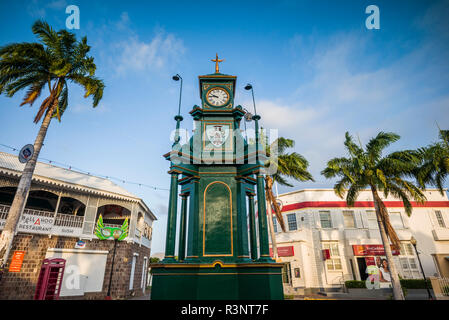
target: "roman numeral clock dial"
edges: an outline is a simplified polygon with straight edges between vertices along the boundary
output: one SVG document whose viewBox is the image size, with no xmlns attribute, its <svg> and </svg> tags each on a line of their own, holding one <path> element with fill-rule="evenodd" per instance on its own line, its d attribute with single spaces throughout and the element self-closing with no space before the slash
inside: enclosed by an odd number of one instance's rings
<svg viewBox="0 0 449 320">
<path fill-rule="evenodd" d="M 226 90 L 219 88 L 214 88 L 210 90 L 209 91 L 206 96 L 208 103 L 214 106 L 220 107 L 226 105 L 229 99 L 229 95 Z"/>
</svg>

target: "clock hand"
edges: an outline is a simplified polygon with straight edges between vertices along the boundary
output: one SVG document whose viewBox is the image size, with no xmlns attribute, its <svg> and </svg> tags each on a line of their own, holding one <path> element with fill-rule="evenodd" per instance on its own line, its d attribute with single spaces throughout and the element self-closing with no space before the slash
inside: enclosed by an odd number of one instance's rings
<svg viewBox="0 0 449 320">
<path fill-rule="evenodd" d="M 210 97 L 213 97 L 218 98 L 218 96 L 210 94 Z"/>
</svg>

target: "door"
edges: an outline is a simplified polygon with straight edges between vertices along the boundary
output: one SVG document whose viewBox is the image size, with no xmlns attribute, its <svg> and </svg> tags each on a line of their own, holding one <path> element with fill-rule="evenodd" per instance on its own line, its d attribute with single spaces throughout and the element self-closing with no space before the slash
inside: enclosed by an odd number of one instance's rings
<svg viewBox="0 0 449 320">
<path fill-rule="evenodd" d="M 62 283 L 65 266 L 65 259 L 44 259 L 39 275 L 34 298 L 36 300 L 58 300 Z"/>
<path fill-rule="evenodd" d="M 130 278 L 129 290 L 131 290 L 133 289 L 133 285 L 134 279 L 135 268 L 137 257 L 134 255 L 133 254 L 132 262 Z"/>
<path fill-rule="evenodd" d="M 366 272 L 367 265 L 366 264 L 365 258 L 359 258 L 361 257 L 357 258 L 357 262 L 359 271 L 360 278 L 363 282 L 364 281 L 368 278 L 368 274 Z"/>
<path fill-rule="evenodd" d="M 141 286 L 143 293 L 145 293 L 146 285 L 146 278 L 148 270 L 147 269 L 147 257 L 144 257 L 144 259 L 142 267 L 142 271 Z"/>
</svg>

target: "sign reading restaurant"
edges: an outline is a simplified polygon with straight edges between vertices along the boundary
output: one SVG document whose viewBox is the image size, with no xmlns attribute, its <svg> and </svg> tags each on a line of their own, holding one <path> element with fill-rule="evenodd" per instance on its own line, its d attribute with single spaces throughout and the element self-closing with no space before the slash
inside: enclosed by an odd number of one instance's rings
<svg viewBox="0 0 449 320">
<path fill-rule="evenodd" d="M 54 225 L 56 219 L 52 216 L 44 216 L 36 214 L 31 214 L 24 212 L 20 218 L 17 230 L 19 232 L 39 234 L 50 234 L 70 236 L 80 236 L 83 228 L 63 226 L 58 226 Z M 4 228 L 7 219 L 0 219 L 0 230 Z"/>
</svg>

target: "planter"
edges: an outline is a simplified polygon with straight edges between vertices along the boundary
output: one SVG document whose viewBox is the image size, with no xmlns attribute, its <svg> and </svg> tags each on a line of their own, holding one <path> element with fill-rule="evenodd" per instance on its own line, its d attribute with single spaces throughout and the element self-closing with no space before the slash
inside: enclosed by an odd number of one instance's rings
<svg viewBox="0 0 449 320">
<path fill-rule="evenodd" d="M 374 289 L 350 288 L 348 288 L 348 298 L 358 299 L 359 298 L 385 299 L 390 299 L 392 293 L 392 289 L 388 288 Z M 407 293 L 405 297 L 406 300 L 428 300 L 428 294 L 426 289 L 407 289 Z M 432 296 L 435 297 L 432 290 L 431 291 Z"/>
</svg>

